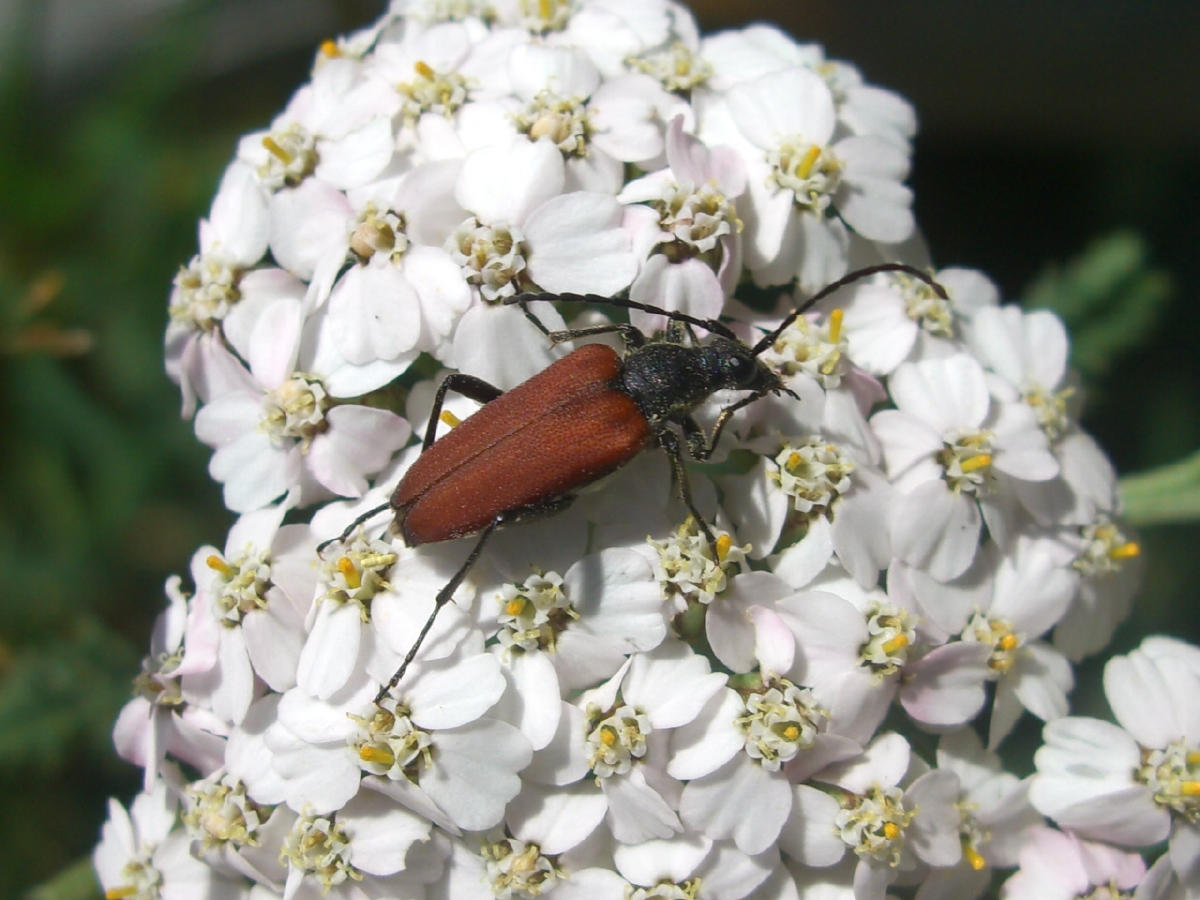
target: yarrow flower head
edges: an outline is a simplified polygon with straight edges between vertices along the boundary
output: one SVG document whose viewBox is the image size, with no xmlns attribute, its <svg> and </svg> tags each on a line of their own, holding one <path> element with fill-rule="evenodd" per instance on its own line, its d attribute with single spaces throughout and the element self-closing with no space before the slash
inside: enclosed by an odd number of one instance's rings
<svg viewBox="0 0 1200 900">
<path fill-rule="evenodd" d="M 121 755 L 145 770 L 144 790 L 127 808 L 113 802 L 94 861 L 107 896 L 578 897 L 787 900 L 814 895 L 883 900 L 895 884 L 920 896 L 980 897 L 994 871 L 1020 867 L 1006 891 L 1131 889 L 1145 872 L 1119 849 L 1170 841 L 1170 859 L 1149 869 L 1154 890 L 1196 884 L 1200 733 L 1188 711 L 1200 682 L 1198 650 L 1162 639 L 1109 663 L 1105 684 L 1120 726 L 1067 717 L 1072 662 L 1104 647 L 1129 606 L 1140 545 L 1123 521 L 1112 468 L 1079 423 L 1065 328 L 1053 314 L 1002 305 L 996 286 L 972 269 L 928 267 L 906 184 L 917 118 L 904 99 L 769 25 L 702 37 L 686 8 L 665 0 L 397 0 L 373 27 L 321 45 L 310 77 L 275 119 L 240 142 L 167 301 L 166 363 L 237 523 L 166 586 L 168 602 L 113 736 Z M 998 751 L 1026 710 L 1048 723 L 1031 782 L 1004 771 Z M 905 735 L 917 727 L 942 734 L 936 757 L 922 759 Z"/>
</svg>

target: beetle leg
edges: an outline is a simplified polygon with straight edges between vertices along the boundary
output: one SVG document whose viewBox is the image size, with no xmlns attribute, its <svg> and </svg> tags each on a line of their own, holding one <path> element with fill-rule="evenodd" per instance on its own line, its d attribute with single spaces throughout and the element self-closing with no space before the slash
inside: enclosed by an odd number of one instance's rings
<svg viewBox="0 0 1200 900">
<path fill-rule="evenodd" d="M 680 498 L 704 535 L 709 545 L 715 564 L 720 565 L 715 536 L 704 517 L 697 508 L 692 497 L 689 481 L 678 438 L 674 432 L 664 427 L 657 435 L 658 442 L 670 459 L 673 477 L 676 483 Z"/>
<path fill-rule="evenodd" d="M 485 404 L 495 399 L 504 392 L 500 389 L 476 377 L 461 373 L 455 373 L 447 376 L 438 387 L 431 410 L 421 452 L 428 450 L 435 440 L 437 424 L 441 414 L 445 396 L 448 391 L 452 390 L 468 398 Z"/>
<path fill-rule="evenodd" d="M 378 706 L 402 678 L 432 627 L 441 609 L 445 606 L 479 557 L 487 540 L 496 529 L 505 522 L 506 516 L 500 515 L 481 532 L 474 547 L 462 565 L 437 594 L 433 611 L 427 619 L 414 642 L 407 652 L 399 667 L 385 685 L 381 687 L 373 700 Z"/>
<path fill-rule="evenodd" d="M 733 414 L 740 409 L 762 398 L 767 392 L 755 392 L 722 409 L 713 428 L 711 435 L 706 438 L 700 426 L 689 416 L 680 422 L 688 438 L 689 450 L 692 457 L 698 461 L 706 461 L 714 452 L 723 430 Z"/>
</svg>

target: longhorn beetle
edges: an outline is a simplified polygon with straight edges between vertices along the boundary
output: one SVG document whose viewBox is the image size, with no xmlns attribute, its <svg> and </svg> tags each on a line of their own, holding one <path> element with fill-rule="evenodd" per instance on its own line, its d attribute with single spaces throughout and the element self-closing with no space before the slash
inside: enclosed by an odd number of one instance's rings
<svg viewBox="0 0 1200 900">
<path fill-rule="evenodd" d="M 335 540 L 344 541 L 355 528 L 384 509 L 392 509 L 395 524 L 408 546 L 480 535 L 465 561 L 436 596 L 434 609 L 394 674 L 375 696 L 377 705 L 402 678 L 441 610 L 479 557 L 496 528 L 562 511 L 574 500 L 573 492 L 621 467 L 648 446 L 657 445 L 668 454 L 679 496 L 711 545 L 715 545 L 713 533 L 692 499 L 677 428 L 682 433 L 690 458 L 708 460 L 733 413 L 771 393 L 792 393 L 758 357 L 802 314 L 820 300 L 853 281 L 884 271 L 904 272 L 928 284 L 944 300 L 946 291 L 926 273 L 902 263 L 885 263 L 856 270 L 818 291 L 751 348 L 723 323 L 620 298 L 572 294 L 524 293 L 505 300 L 520 305 L 529 319 L 555 344 L 583 337 L 617 332 L 627 346 L 624 358 L 606 344 L 583 345 L 507 393 L 467 373 L 450 374 L 437 388 L 420 456 L 402 477 L 389 502 L 360 514 L 339 537 L 318 545 L 318 553 Z M 672 320 L 664 338 L 650 338 L 630 324 L 611 323 L 551 332 L 525 306 L 537 300 L 604 304 L 662 315 Z M 446 394 L 452 390 L 485 405 L 435 442 L 436 428 Z M 720 410 L 710 434 L 706 434 L 691 413 L 717 390 L 732 388 L 750 393 Z M 693 325 L 710 333 L 703 341 L 695 337 Z"/>
</svg>

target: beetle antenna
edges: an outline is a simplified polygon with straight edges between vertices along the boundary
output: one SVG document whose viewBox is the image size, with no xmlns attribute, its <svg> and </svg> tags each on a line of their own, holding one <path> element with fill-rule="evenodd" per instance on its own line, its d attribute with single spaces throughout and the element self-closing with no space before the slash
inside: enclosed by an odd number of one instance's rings
<svg viewBox="0 0 1200 900">
<path fill-rule="evenodd" d="M 527 303 L 536 301 L 602 304 L 660 315 L 676 321 L 699 327 L 732 340 L 738 340 L 737 335 L 723 323 L 713 319 L 703 319 L 680 312 L 665 309 L 625 298 L 608 297 L 594 294 L 578 294 L 572 293 L 556 294 L 547 292 L 537 293 L 527 292 L 504 298 L 504 305 L 520 304 L 523 308 Z"/>
<path fill-rule="evenodd" d="M 368 510 L 356 517 L 339 536 L 324 541 L 317 545 L 316 551 L 318 555 L 322 553 L 324 549 L 333 543 L 338 542 L 344 543 L 346 540 L 355 529 L 374 516 L 390 507 L 390 503 L 385 503 Z"/>
<path fill-rule="evenodd" d="M 866 277 L 884 272 L 901 272 L 912 276 L 925 283 L 942 299 L 949 300 L 946 289 L 926 272 L 910 265 L 899 263 L 883 263 L 858 269 L 851 272 L 824 287 L 788 315 L 777 328 L 770 332 L 757 342 L 751 351 L 756 357 L 773 344 L 780 334 L 798 318 L 821 300 L 845 286 Z"/>
</svg>

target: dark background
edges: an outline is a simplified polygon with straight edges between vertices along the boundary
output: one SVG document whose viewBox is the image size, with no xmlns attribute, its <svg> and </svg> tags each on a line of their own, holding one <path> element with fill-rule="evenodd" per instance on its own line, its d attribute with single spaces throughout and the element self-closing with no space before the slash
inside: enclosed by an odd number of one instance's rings
<svg viewBox="0 0 1200 900">
<path fill-rule="evenodd" d="M 57 875 L 58 896 L 79 896 L 109 794 L 128 801 L 141 775 L 113 756 L 109 732 L 144 653 L 166 575 L 184 571 L 196 546 L 221 540 L 230 518 L 205 470 L 208 454 L 178 417 L 178 394 L 161 370 L 161 341 L 171 277 L 196 250 L 196 228 L 240 133 L 264 126 L 305 79 L 318 41 L 369 22 L 381 4 L 327 0 L 120 0 L 0 1 L 0 507 L 0 896 L 14 896 Z M 881 1 L 844 4 L 694 3 L 705 30 L 768 19 L 858 65 L 869 80 L 907 95 L 922 119 L 913 175 L 917 214 L 938 263 L 976 266 L 992 274 L 1008 298 L 1020 298 L 1040 275 L 1042 299 L 1059 297 L 1070 318 L 1071 286 L 1116 258 L 1109 293 L 1135 311 L 1081 363 L 1089 400 L 1084 420 L 1126 474 L 1180 459 L 1198 447 L 1197 307 L 1200 179 L 1200 104 L 1196 104 L 1200 8 L 1190 3 L 1078 2 L 965 4 L 948 0 L 904 5 Z M 1148 575 L 1133 622 L 1118 634 L 1115 650 L 1129 650 L 1147 632 L 1168 632 L 1196 638 L 1197 528 L 1167 524 L 1142 531 Z M 1097 662 L 1080 668 L 1074 710 L 1104 714 Z M 1109 253 L 1083 270 L 1061 269 L 1096 241 L 1123 228 L 1123 262 Z M 1039 729 L 1029 724 L 1011 746 L 1023 766 Z"/>
</svg>

